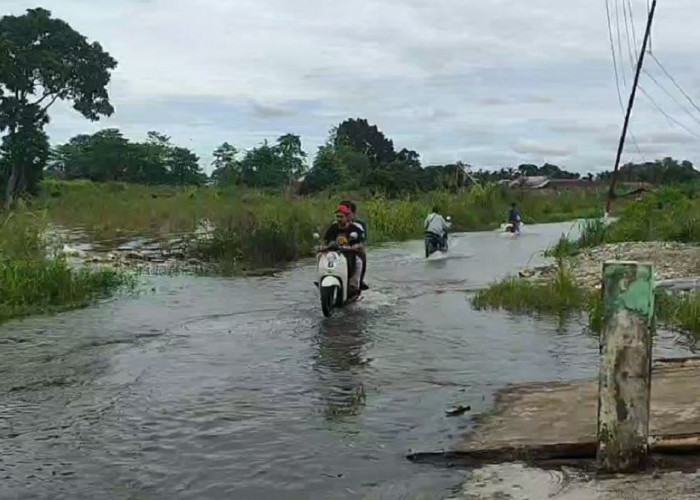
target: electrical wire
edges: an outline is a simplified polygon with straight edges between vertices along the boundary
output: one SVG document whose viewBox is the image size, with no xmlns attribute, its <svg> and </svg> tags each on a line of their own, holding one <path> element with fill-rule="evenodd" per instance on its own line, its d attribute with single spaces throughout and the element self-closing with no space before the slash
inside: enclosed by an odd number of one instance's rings
<svg viewBox="0 0 700 500">
<path fill-rule="evenodd" d="M 664 73 L 674 84 L 678 89 L 696 110 L 700 113 L 700 108 L 695 102 L 682 88 L 678 83 L 674 77 L 670 74 L 653 53 L 649 52 L 650 57 L 651 57 Z"/>
<path fill-rule="evenodd" d="M 635 64 L 635 59 L 632 53 L 632 47 L 633 41 L 630 36 L 629 25 L 633 23 L 631 12 L 631 7 L 630 0 L 621 0 L 626 33 L 626 39 L 628 51 L 630 56 L 630 62 L 634 71 Z M 697 123 L 700 124 L 700 119 L 696 116 L 684 105 L 646 69 L 642 68 L 643 73 L 645 74 L 658 86 L 685 112 Z M 652 105 L 658 109 L 661 113 L 674 123 L 677 124 L 696 137 L 700 137 L 690 129 L 664 111 L 658 103 L 640 86 L 640 88 L 646 97 L 652 101 Z M 634 45 L 636 46 L 636 37 L 633 30 Z M 627 5 L 630 7 L 628 11 Z"/>
<path fill-rule="evenodd" d="M 632 48 L 633 40 L 631 40 L 629 29 L 629 24 L 633 24 L 630 13 L 631 7 L 630 0 L 625 3 L 625 0 L 622 0 L 623 13 L 626 33 L 626 40 L 631 64 L 634 70 L 635 62 L 634 57 L 632 54 Z M 700 119 L 696 116 L 683 104 L 663 85 L 645 68 L 642 68 L 643 73 L 645 74 L 688 115 L 697 123 L 700 124 Z M 674 81 L 679 89 L 686 95 L 674 79 L 668 74 L 672 81 Z M 636 38 L 633 31 L 634 43 L 636 47 Z M 700 111 L 700 109 L 696 105 L 696 110 Z M 626 5 L 629 5 L 630 10 L 627 9 Z M 695 106 L 694 102 L 690 99 L 691 103 Z"/>
<path fill-rule="evenodd" d="M 649 43 L 648 51 L 651 55 L 653 46 L 652 41 L 652 34 L 650 31 L 649 36 L 648 44 Z M 650 0 L 647 0 L 647 16 L 649 16 L 651 11 L 651 9 Z"/>
<path fill-rule="evenodd" d="M 697 123 L 700 124 L 700 119 L 695 115 L 669 91 L 648 71 L 645 69 L 641 70 L 658 86 L 684 111 Z"/>
<path fill-rule="evenodd" d="M 609 2 L 611 0 L 606 0 L 606 14 L 608 26 L 608 31 L 611 51 L 615 76 L 618 99 L 621 110 L 624 116 L 625 110 L 625 106 L 624 106 L 621 92 L 617 57 L 615 51 L 615 47 L 612 29 L 611 12 Z M 646 163 L 646 159 L 642 151 L 634 134 L 630 130 L 629 133 L 630 138 L 635 148 L 644 162 Z"/>
<path fill-rule="evenodd" d="M 633 53 L 630 34 L 630 30 L 629 26 L 630 24 L 627 10 L 625 1 L 622 0 L 622 6 L 626 37 L 626 41 L 632 70 L 634 73 L 636 65 L 636 59 L 635 54 L 638 54 L 636 47 Z"/>
<path fill-rule="evenodd" d="M 624 113 L 624 106 L 622 98 L 618 68 L 617 59 L 615 51 L 611 19 L 610 10 L 609 0 L 606 0 L 606 10 L 608 26 L 609 38 L 613 62 L 616 84 L 620 107 Z"/>
<path fill-rule="evenodd" d="M 630 19 L 631 28 L 633 41 L 634 44 L 635 54 L 638 54 L 639 52 L 636 34 L 636 29 L 634 21 L 634 15 L 631 0 L 627 0 L 627 9 Z"/>
<path fill-rule="evenodd" d="M 621 25 L 620 21 L 619 12 L 619 5 L 617 0 L 614 0 L 615 10 L 616 25 L 617 29 L 618 49 L 621 58 L 623 53 L 622 44 Z M 624 70 L 624 65 L 621 65 L 621 71 L 622 75 L 623 85 L 625 87 L 627 86 L 625 73 Z"/>
<path fill-rule="evenodd" d="M 647 97 L 654 107 L 670 121 L 682 128 L 690 134 L 699 139 L 700 139 L 700 135 L 699 135 L 690 129 L 681 122 L 674 118 L 669 114 L 665 111 L 661 107 L 641 85 L 638 85 L 639 90 Z"/>
</svg>

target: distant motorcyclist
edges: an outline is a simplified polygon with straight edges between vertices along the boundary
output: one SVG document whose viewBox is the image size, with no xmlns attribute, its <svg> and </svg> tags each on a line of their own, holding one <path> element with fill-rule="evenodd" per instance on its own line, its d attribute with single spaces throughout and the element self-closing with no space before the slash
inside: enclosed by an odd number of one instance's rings
<svg viewBox="0 0 700 500">
<path fill-rule="evenodd" d="M 515 201 L 513 202 L 510 209 L 508 213 L 508 223 L 510 226 L 510 232 L 519 232 L 520 228 L 521 218 L 520 212 L 517 210 Z"/>
<path fill-rule="evenodd" d="M 324 235 L 323 240 L 327 246 L 335 243 L 341 246 L 349 247 L 352 252 L 343 251 L 348 263 L 348 276 L 353 282 L 357 269 L 356 257 L 359 257 L 360 253 L 364 253 L 364 246 L 365 238 L 364 231 L 360 225 L 352 223 L 352 213 L 351 209 L 344 205 L 338 205 L 336 212 L 336 222 L 331 224 Z"/>
<path fill-rule="evenodd" d="M 356 204 L 350 200 L 343 200 L 340 204 L 349 208 L 352 213 L 352 223 L 358 225 L 362 230 L 366 242 L 367 236 L 367 226 L 365 222 L 356 217 L 357 209 Z M 357 253 L 362 263 L 362 270 L 360 278 L 360 284 L 361 290 L 366 290 L 370 288 L 368 286 L 365 282 L 365 277 L 367 266 L 367 258 L 365 249 L 363 248 Z"/>
<path fill-rule="evenodd" d="M 426 233 L 434 234 L 440 238 L 443 248 L 447 245 L 447 231 L 452 227 L 451 223 L 443 218 L 438 207 L 436 205 L 424 221 L 424 229 Z"/>
</svg>

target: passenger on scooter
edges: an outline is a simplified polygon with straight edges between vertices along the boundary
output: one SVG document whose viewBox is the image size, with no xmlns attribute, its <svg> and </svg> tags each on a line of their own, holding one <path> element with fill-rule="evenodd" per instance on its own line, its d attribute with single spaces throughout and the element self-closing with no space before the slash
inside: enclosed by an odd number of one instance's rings
<svg viewBox="0 0 700 500">
<path fill-rule="evenodd" d="M 324 235 L 323 240 L 327 246 L 333 243 L 343 246 L 349 247 L 350 251 L 342 251 L 348 263 L 348 272 L 349 280 L 352 284 L 356 282 L 357 264 L 358 253 L 365 250 L 363 244 L 365 240 L 364 232 L 360 226 L 352 223 L 352 211 L 346 205 L 338 205 L 336 212 L 336 222 L 332 223 Z M 355 293 L 359 292 L 359 283 L 352 288 L 356 288 Z"/>
<path fill-rule="evenodd" d="M 356 217 L 357 209 L 356 204 L 350 200 L 341 201 L 341 204 L 349 208 L 352 213 L 352 223 L 359 226 L 362 230 L 364 234 L 365 242 L 367 237 L 367 226 L 365 222 Z M 360 278 L 360 286 L 362 290 L 366 290 L 369 288 L 365 281 L 365 276 L 367 268 L 367 261 L 365 249 L 363 248 L 358 252 L 358 256 L 362 263 L 362 270 Z"/>
<path fill-rule="evenodd" d="M 451 227 L 451 222 L 446 221 L 442 216 L 437 205 L 427 217 L 424 224 L 424 228 L 425 232 L 437 235 L 441 239 L 443 249 L 446 245 L 447 241 L 447 232 Z"/>
</svg>

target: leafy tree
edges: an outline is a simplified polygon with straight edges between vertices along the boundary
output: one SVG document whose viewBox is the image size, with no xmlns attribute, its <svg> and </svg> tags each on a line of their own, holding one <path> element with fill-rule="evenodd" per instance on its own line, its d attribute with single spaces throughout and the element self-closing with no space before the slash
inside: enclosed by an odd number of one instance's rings
<svg viewBox="0 0 700 500">
<path fill-rule="evenodd" d="M 253 187 L 274 188 L 284 186 L 297 179 L 305 170 L 304 162 L 306 155 L 301 148 L 300 137 L 290 134 L 279 137 L 275 145 L 271 145 L 265 140 L 262 145 L 247 152 L 241 163 L 241 183 Z"/>
<path fill-rule="evenodd" d="M 199 165 L 199 157 L 187 148 L 177 147 L 172 148 L 169 160 L 169 172 L 174 184 L 181 186 L 188 185 L 200 185 L 204 183 L 206 179 L 206 175 L 202 171 Z"/>
<path fill-rule="evenodd" d="M 536 165 L 530 164 L 522 164 L 517 167 L 518 172 L 523 175 L 528 176 L 535 176 L 539 175 L 539 169 Z"/>
<path fill-rule="evenodd" d="M 680 162 L 670 157 L 652 162 L 647 162 L 642 164 L 628 163 L 620 167 L 618 174 L 618 181 L 625 182 L 645 182 L 657 185 L 664 185 L 683 184 L 693 182 L 700 180 L 700 172 L 694 168 L 693 164 L 686 160 Z M 612 171 L 609 171 L 598 174 L 598 180 L 610 181 L 612 175 Z"/>
<path fill-rule="evenodd" d="M 332 186 L 343 186 L 348 184 L 350 177 L 346 165 L 332 144 L 327 143 L 319 148 L 310 171 L 305 177 L 303 185 L 302 192 L 307 193 L 319 191 L 326 189 Z"/>
<path fill-rule="evenodd" d="M 392 141 L 387 138 L 375 125 L 370 125 L 366 119 L 356 118 L 358 119 L 349 119 L 341 123 L 334 132 L 335 134 L 333 143 L 336 147 L 345 146 L 356 152 L 361 153 L 367 156 L 372 164 L 376 165 L 387 164 L 395 160 L 396 154 Z"/>
<path fill-rule="evenodd" d="M 203 183 L 206 177 L 201 170 L 198 157 L 188 149 L 176 147 L 170 144 L 170 138 L 156 132 L 149 132 L 147 141 L 140 143 L 130 142 L 118 129 L 104 129 L 92 135 L 79 135 L 74 137 L 67 143 L 56 147 L 52 154 L 51 161 L 47 170 L 52 175 L 66 179 L 88 179 L 96 182 L 117 181 L 141 183 L 154 185 L 159 184 L 195 185 Z"/>
<path fill-rule="evenodd" d="M 418 153 L 404 148 L 397 153 L 394 149 L 393 142 L 389 139 L 374 125 L 370 125 L 366 119 L 347 119 L 331 131 L 327 144 L 321 148 L 312 168 L 305 179 L 303 191 L 308 192 L 324 189 L 339 182 L 352 189 L 367 188 L 373 191 L 393 195 L 414 191 L 421 188 L 423 174 Z"/>
<path fill-rule="evenodd" d="M 246 153 L 241 163 L 241 180 L 245 185 L 253 187 L 280 187 L 285 183 L 284 170 L 280 163 L 276 148 L 272 146 L 265 140 L 262 145 L 247 152 Z"/>
<path fill-rule="evenodd" d="M 211 176 L 212 180 L 218 185 L 232 185 L 240 183 L 241 173 L 241 163 L 237 160 L 238 150 L 227 142 L 226 141 L 213 152 L 214 158 L 212 162 L 214 169 Z"/>
<path fill-rule="evenodd" d="M 4 204 L 7 208 L 18 196 L 34 192 L 48 157 L 48 140 L 42 129 L 49 122 L 48 109 L 58 100 L 70 101 L 74 109 L 90 120 L 98 120 L 100 116 L 109 116 L 114 112 L 106 89 L 111 73 L 118 63 L 96 42 L 88 43 L 85 37 L 71 28 L 66 22 L 53 18 L 47 9 L 30 9 L 22 16 L 5 16 L 0 19 L 0 133 L 5 133 L 0 148 L 0 167 L 2 176 Z"/>
<path fill-rule="evenodd" d="M 307 154 L 302 150 L 301 140 L 298 135 L 290 134 L 286 134 L 278 138 L 277 145 L 278 154 L 280 155 L 285 173 L 289 179 L 297 179 L 304 173 L 306 168 L 305 162 Z"/>
<path fill-rule="evenodd" d="M 536 175 L 540 175 L 548 177 L 552 179 L 578 179 L 580 176 L 580 174 L 566 171 L 555 165 L 547 163 L 545 163 L 538 171 Z"/>
</svg>

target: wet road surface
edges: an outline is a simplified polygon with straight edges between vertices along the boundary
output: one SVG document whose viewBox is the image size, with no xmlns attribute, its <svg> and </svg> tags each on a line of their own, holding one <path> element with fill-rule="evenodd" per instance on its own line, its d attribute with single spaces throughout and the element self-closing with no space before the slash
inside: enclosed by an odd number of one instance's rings
<svg viewBox="0 0 700 500">
<path fill-rule="evenodd" d="M 146 278 L 141 296 L 119 298 L 90 309 L 8 323 L 0 328 L 0 498 L 220 499 L 443 498 L 462 483 L 465 471 L 413 464 L 403 458 L 410 450 L 433 451 L 449 447 L 477 413 L 488 411 L 494 392 L 509 382 L 559 380 L 594 376 L 597 368 L 597 343 L 580 324 L 472 311 L 467 293 L 527 264 L 542 263 L 538 253 L 572 227 L 572 223 L 531 226 L 517 239 L 491 232 L 454 235 L 448 258 L 424 260 L 421 240 L 371 251 L 367 279 L 372 289 L 356 304 L 325 320 L 313 285 L 314 270 L 307 261 L 274 277 L 222 279 L 183 276 Z M 681 339 L 664 333 L 656 341 L 656 357 L 688 353 Z M 455 402 L 472 406 L 465 416 L 447 418 L 444 411 Z"/>
</svg>

